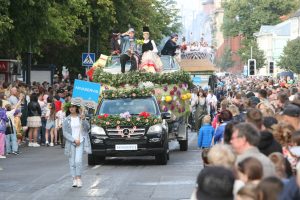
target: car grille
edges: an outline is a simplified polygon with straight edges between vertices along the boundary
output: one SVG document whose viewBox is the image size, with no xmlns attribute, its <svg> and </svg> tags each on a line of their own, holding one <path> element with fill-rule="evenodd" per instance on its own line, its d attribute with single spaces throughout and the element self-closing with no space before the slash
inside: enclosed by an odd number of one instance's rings
<svg viewBox="0 0 300 200">
<path fill-rule="evenodd" d="M 108 128 L 110 129 L 106 129 L 107 134 L 109 137 L 118 138 L 126 137 L 127 138 L 133 138 L 140 137 L 145 135 L 145 128 L 136 128 L 133 132 L 133 129 L 131 128 L 120 128 L 119 130 L 115 128 Z"/>
</svg>

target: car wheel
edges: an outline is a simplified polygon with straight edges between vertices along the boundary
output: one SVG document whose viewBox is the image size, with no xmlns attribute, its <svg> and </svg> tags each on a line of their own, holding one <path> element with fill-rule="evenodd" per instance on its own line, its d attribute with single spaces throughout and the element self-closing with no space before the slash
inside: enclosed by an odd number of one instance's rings
<svg viewBox="0 0 300 200">
<path fill-rule="evenodd" d="M 157 164 L 162 165 L 166 165 L 169 159 L 169 152 L 168 143 L 166 140 L 166 143 L 163 153 L 155 155 L 155 159 L 157 163 Z"/>
<path fill-rule="evenodd" d="M 183 140 L 179 141 L 180 149 L 180 151 L 187 151 L 188 149 L 188 131 L 186 127 L 186 140 Z"/>
</svg>

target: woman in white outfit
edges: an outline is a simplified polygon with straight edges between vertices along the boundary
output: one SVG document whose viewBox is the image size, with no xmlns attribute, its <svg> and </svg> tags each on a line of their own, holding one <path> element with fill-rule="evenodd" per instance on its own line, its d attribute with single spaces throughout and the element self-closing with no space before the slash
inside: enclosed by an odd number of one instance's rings
<svg viewBox="0 0 300 200">
<path fill-rule="evenodd" d="M 65 145 L 65 153 L 69 158 L 70 171 L 73 178 L 73 182 L 72 187 L 82 187 L 81 174 L 82 176 L 82 162 L 83 152 L 91 153 L 91 148 L 90 139 L 88 133 L 90 127 L 89 122 L 85 120 L 85 116 L 80 114 L 79 107 L 75 105 L 70 105 L 67 111 L 67 116 L 63 123 L 63 134 L 66 140 Z"/>
</svg>

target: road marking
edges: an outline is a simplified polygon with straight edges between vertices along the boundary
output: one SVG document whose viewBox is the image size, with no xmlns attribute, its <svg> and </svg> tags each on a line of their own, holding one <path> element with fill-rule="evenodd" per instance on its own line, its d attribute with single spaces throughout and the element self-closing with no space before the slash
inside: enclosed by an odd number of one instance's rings
<svg viewBox="0 0 300 200">
<path fill-rule="evenodd" d="M 193 185 L 196 183 L 193 181 L 167 181 L 165 182 L 143 182 L 145 183 L 139 182 L 134 183 L 131 185 L 136 185 L 151 186 L 156 186 L 161 185 L 159 186 L 166 185 Z"/>
<path fill-rule="evenodd" d="M 92 189 L 96 187 L 100 182 L 99 178 L 98 180 L 97 178 L 91 186 Z"/>
<path fill-rule="evenodd" d="M 102 165 L 97 165 L 91 168 L 93 169 L 93 170 L 98 168 Z"/>
</svg>

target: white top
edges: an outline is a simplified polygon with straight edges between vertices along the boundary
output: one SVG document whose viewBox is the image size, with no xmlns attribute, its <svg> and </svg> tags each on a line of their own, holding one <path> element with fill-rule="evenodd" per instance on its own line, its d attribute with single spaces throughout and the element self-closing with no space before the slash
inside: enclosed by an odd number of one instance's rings
<svg viewBox="0 0 300 200">
<path fill-rule="evenodd" d="M 65 112 L 64 112 L 61 110 L 57 112 L 56 115 L 56 127 L 62 127 L 63 121 L 65 118 Z"/>
<path fill-rule="evenodd" d="M 80 119 L 77 115 L 77 117 L 71 117 L 71 122 L 72 136 L 75 140 L 80 139 L 80 143 L 81 142 L 83 141 L 83 137 L 81 133 L 81 128 Z"/>
</svg>

